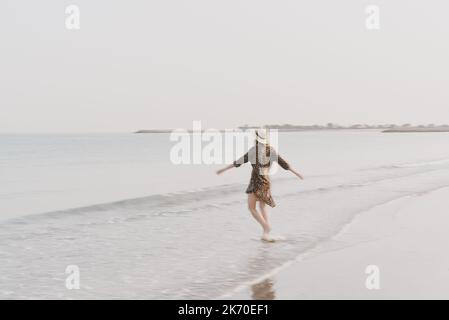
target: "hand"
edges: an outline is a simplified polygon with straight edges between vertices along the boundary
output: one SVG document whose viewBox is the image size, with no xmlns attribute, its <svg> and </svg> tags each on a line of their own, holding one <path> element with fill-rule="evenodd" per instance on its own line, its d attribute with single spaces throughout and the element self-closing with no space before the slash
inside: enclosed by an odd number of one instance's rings
<svg viewBox="0 0 449 320">
<path fill-rule="evenodd" d="M 229 169 L 233 168 L 235 166 L 231 164 L 232 165 L 229 165 L 217 171 L 216 172 L 217 175 L 219 175 L 228 170 Z"/>
<path fill-rule="evenodd" d="M 298 172 L 294 169 L 290 167 L 290 171 L 298 177 L 299 179 L 304 180 L 304 177 Z"/>
<path fill-rule="evenodd" d="M 304 180 L 304 178 L 300 173 L 296 172 L 295 173 L 295 174 L 299 179 Z"/>
</svg>

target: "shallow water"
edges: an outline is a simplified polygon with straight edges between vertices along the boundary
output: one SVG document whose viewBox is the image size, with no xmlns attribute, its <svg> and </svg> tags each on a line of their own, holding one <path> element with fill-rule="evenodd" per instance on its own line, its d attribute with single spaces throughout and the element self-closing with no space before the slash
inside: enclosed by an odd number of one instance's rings
<svg viewBox="0 0 449 320">
<path fill-rule="evenodd" d="M 1 156 L 3 185 L 1 191 L 3 221 L 0 225 L 0 298 L 215 298 L 225 295 L 241 285 L 264 275 L 331 238 L 361 213 L 385 202 L 449 185 L 449 144 L 446 134 L 387 135 L 376 132 L 311 132 L 282 134 L 279 152 L 293 164 L 298 166 L 307 178 L 303 183 L 281 171 L 273 178 L 274 196 L 279 206 L 271 211 L 274 233 L 286 238 L 274 244 L 259 242 L 259 229 L 246 211 L 245 190 L 250 168 L 240 168 L 223 177 L 213 175 L 214 166 L 172 166 L 165 153 L 170 146 L 166 135 L 146 135 L 42 136 L 30 138 L 26 136 L 2 136 L 3 150 Z M 67 265 L 78 265 L 81 275 L 81 290 L 67 290 L 65 286 Z M 100 201 L 108 198 L 129 199 L 118 201 Z M 72 143 L 66 150 L 67 140 Z"/>
</svg>

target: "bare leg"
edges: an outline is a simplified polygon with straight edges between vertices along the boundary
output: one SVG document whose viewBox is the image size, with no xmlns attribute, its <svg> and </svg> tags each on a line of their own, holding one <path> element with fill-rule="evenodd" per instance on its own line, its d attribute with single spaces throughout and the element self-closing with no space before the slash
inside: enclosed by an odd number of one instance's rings
<svg viewBox="0 0 449 320">
<path fill-rule="evenodd" d="M 260 211 L 265 222 L 267 227 L 267 232 L 268 234 L 271 230 L 271 225 L 270 225 L 268 213 L 266 209 L 266 205 L 263 201 L 259 201 L 259 205 Z"/>
<path fill-rule="evenodd" d="M 250 193 L 252 194 L 248 194 L 248 208 L 252 215 L 261 226 L 262 226 L 263 230 L 263 234 L 262 239 L 268 241 L 270 241 L 268 234 L 269 232 L 269 226 L 266 222 L 264 218 L 256 209 L 256 205 L 257 199 L 254 194 Z"/>
<path fill-rule="evenodd" d="M 270 242 L 274 241 L 270 236 L 269 234 L 271 230 L 271 227 L 268 218 L 268 213 L 266 209 L 266 205 L 263 201 L 259 201 L 259 205 L 260 211 L 265 222 L 266 226 L 264 229 L 264 234 L 263 232 L 262 240 L 268 241 Z"/>
<path fill-rule="evenodd" d="M 267 225 L 263 217 L 256 209 L 256 205 L 257 199 L 254 194 L 250 193 L 249 195 L 248 193 L 248 208 L 252 215 L 256 220 L 262 227 L 265 231 Z"/>
</svg>

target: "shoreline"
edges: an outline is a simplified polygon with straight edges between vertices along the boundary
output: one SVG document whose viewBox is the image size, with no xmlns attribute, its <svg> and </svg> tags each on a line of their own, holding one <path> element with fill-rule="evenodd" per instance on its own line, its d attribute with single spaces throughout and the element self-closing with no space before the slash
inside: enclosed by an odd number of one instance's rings
<svg viewBox="0 0 449 320">
<path fill-rule="evenodd" d="M 447 299 L 449 295 L 449 254 L 445 245 L 447 241 L 446 228 L 449 222 L 445 204 L 449 195 L 449 186 L 412 197 L 401 198 L 374 208 L 358 216 L 337 236 L 281 268 L 271 276 L 267 276 L 257 282 L 242 287 L 227 299 L 402 299 Z M 369 275 L 367 267 L 373 265 L 379 268 L 379 289 L 367 289 L 366 282 Z"/>
<path fill-rule="evenodd" d="M 434 128 L 403 128 L 391 129 L 383 130 L 382 133 L 429 133 L 449 132 L 449 128 L 445 127 L 441 128 L 438 127 Z"/>
<path fill-rule="evenodd" d="M 347 131 L 359 131 L 363 132 L 370 131 L 377 131 L 381 133 L 449 133 L 449 128 L 444 127 L 442 128 L 398 128 L 394 129 L 376 128 L 313 128 L 291 129 L 269 128 L 267 129 L 272 130 L 276 130 L 281 133 L 300 132 L 324 132 Z M 165 134 L 174 132 L 178 129 L 150 129 L 148 130 L 138 130 L 133 132 L 133 134 L 156 134 L 165 133 Z M 226 132 L 243 132 L 251 128 L 239 128 L 235 129 L 227 129 L 213 130 L 221 133 Z M 202 133 L 209 131 L 207 130 L 199 130 L 197 131 L 188 129 L 182 131 L 190 134 L 195 132 Z"/>
<path fill-rule="evenodd" d="M 272 130 L 276 130 L 281 133 L 296 132 L 314 132 L 321 131 L 319 132 L 326 131 L 377 131 L 382 132 L 383 128 L 318 128 L 296 129 L 288 129 L 270 128 L 266 128 Z M 137 134 L 146 134 L 167 133 L 172 133 L 177 129 L 156 129 L 154 130 L 139 130 L 132 133 Z M 237 128 L 235 129 L 227 129 L 213 130 L 219 132 L 244 132 L 253 128 Z M 208 132 L 208 130 L 200 130 L 196 131 L 189 129 L 182 130 L 188 133 L 192 133 L 197 132 L 201 133 Z"/>
</svg>

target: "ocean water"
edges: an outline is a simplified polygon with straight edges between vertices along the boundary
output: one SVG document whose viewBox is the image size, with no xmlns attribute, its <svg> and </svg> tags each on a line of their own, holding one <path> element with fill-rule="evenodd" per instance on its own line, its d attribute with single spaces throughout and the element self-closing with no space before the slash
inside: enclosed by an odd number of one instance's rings
<svg viewBox="0 0 449 320">
<path fill-rule="evenodd" d="M 273 177 L 273 194 L 278 206 L 270 211 L 274 233 L 285 239 L 275 243 L 261 243 L 259 227 L 247 212 L 245 191 L 251 169 L 249 164 L 217 176 L 213 173 L 220 165 L 173 165 L 169 158 L 171 143 L 167 134 L 0 135 L 0 298 L 58 298 L 62 299 L 131 298 L 157 299 L 196 298 L 217 298 L 225 296 L 243 284 L 249 283 L 269 273 L 336 235 L 356 217 L 371 208 L 393 200 L 449 186 L 449 133 L 433 133 L 382 134 L 378 131 L 346 131 L 281 133 L 278 152 L 293 166 L 303 173 L 307 180 L 301 181 L 281 169 Z M 66 289 L 66 267 L 74 264 L 80 269 L 80 290 Z"/>
</svg>

